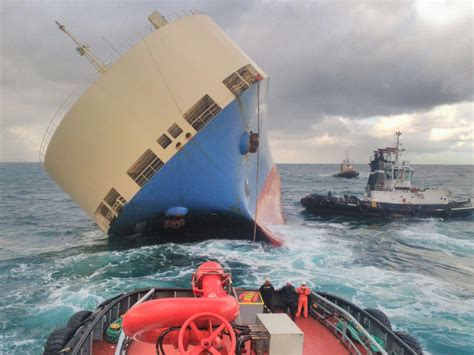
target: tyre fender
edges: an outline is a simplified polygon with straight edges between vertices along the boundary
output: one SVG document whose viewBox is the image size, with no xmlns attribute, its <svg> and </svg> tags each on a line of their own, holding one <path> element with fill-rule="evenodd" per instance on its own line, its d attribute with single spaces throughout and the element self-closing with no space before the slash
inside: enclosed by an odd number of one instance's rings
<svg viewBox="0 0 474 355">
<path fill-rule="evenodd" d="M 447 217 L 451 217 L 452 215 L 452 209 L 451 204 L 447 204 L 449 205 L 444 209 L 444 211 Z"/>
<path fill-rule="evenodd" d="M 381 212 L 384 218 L 389 218 L 391 214 L 391 210 L 388 208 L 383 208 L 382 207 Z"/>
<path fill-rule="evenodd" d="M 392 326 L 390 321 L 387 315 L 382 311 L 378 309 L 374 308 L 368 308 L 363 310 L 368 313 L 375 318 L 386 327 L 389 329 L 392 329 Z"/>
<path fill-rule="evenodd" d="M 398 331 L 396 331 L 395 334 L 418 355 L 423 355 L 423 352 L 422 347 L 420 343 L 417 338 L 406 332 Z"/>
<path fill-rule="evenodd" d="M 88 318 L 92 315 L 92 311 L 82 310 L 73 314 L 69 319 L 66 326 L 75 330 Z"/>
<path fill-rule="evenodd" d="M 368 206 L 362 203 L 359 203 L 359 210 L 364 213 L 368 211 Z"/>
<path fill-rule="evenodd" d="M 69 341 L 73 337 L 75 330 L 68 327 L 63 328 L 55 329 L 49 336 L 46 342 L 44 349 L 43 355 L 56 355 L 61 352 L 61 351 Z"/>
</svg>

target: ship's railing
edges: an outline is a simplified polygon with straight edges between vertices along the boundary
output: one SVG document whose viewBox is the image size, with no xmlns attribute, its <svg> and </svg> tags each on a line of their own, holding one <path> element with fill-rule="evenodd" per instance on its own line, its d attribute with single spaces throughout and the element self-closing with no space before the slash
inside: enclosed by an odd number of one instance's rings
<svg viewBox="0 0 474 355">
<path fill-rule="evenodd" d="M 186 9 L 167 15 L 161 17 L 163 18 L 169 22 L 172 22 L 184 17 L 185 17 L 198 14 L 204 14 L 206 13 L 201 10 L 195 9 Z"/>
<path fill-rule="evenodd" d="M 381 355 L 388 355 L 385 350 L 372 336 L 348 311 L 316 293 L 311 294 L 311 300 L 316 303 L 317 307 L 312 304 L 312 312 L 321 315 L 318 308 L 323 308 L 325 312 L 331 315 L 337 313 L 339 314 L 338 318 L 342 320 L 343 328 L 342 330 L 335 324 L 330 321 L 326 321 L 325 324 L 334 334 L 340 334 L 342 340 L 348 348 L 351 354 L 356 354 L 360 355 L 361 353 L 353 343 L 349 336 L 349 332 L 347 328 L 348 323 L 355 327 L 360 334 L 362 334 L 366 341 L 366 343 L 361 343 L 365 350 L 365 354 L 372 354 L 371 348 L 372 346 L 376 348 Z M 326 314 L 321 317 L 325 320 L 328 318 Z"/>
<path fill-rule="evenodd" d="M 87 322 L 76 330 L 75 335 L 71 341 L 74 341 L 74 345 L 66 344 L 66 348 L 72 348 L 72 355 L 81 355 L 90 354 L 93 347 L 93 343 L 97 340 L 102 341 L 110 324 L 118 319 L 122 315 L 135 305 L 141 302 L 153 299 L 189 297 L 193 296 L 192 290 L 188 289 L 159 289 L 147 288 L 134 291 L 127 294 L 118 296 L 111 300 L 107 301 L 94 312 L 93 319 Z M 76 343 L 75 339 L 79 338 Z"/>
<path fill-rule="evenodd" d="M 335 334 L 338 334 L 343 339 L 343 343 L 347 346 L 351 354 L 361 354 L 350 338 L 350 332 L 347 326 L 350 324 L 358 331 L 362 340 L 365 340 L 365 344 L 361 344 L 365 349 L 365 354 L 371 354 L 375 353 L 380 354 L 401 355 L 415 355 L 417 354 L 392 331 L 371 314 L 348 301 L 342 298 L 323 292 L 313 292 L 310 298 L 310 315 L 321 322 Z M 338 328 L 331 320 L 332 317 L 336 317 L 343 322 L 343 329 Z M 374 336 L 383 341 L 383 347 L 376 341 Z"/>
<path fill-rule="evenodd" d="M 86 80 L 71 93 L 53 116 L 48 125 L 40 145 L 39 154 L 39 161 L 44 164 L 44 160 L 48 146 L 57 128 L 68 111 L 77 100 L 85 91 L 100 75 L 96 70 L 88 76 Z M 115 48 L 106 41 L 108 45 L 112 47 L 112 52 L 105 61 L 105 65 L 108 67 L 112 66 L 121 56 L 149 34 L 155 30 L 151 24 L 140 31 L 137 31 L 135 35 L 132 36 L 119 46 Z M 168 22 L 172 22 L 185 17 L 197 14 L 205 14 L 203 11 L 195 9 L 190 9 L 173 13 L 162 17 L 164 19 Z"/>
</svg>

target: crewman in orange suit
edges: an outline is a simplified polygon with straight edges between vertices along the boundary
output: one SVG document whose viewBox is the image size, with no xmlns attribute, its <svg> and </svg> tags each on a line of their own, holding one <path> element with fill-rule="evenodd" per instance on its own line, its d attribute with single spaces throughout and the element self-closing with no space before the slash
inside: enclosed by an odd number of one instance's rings
<svg viewBox="0 0 474 355">
<path fill-rule="evenodd" d="M 311 290 L 307 287 L 305 282 L 303 281 L 300 286 L 297 290 L 297 294 L 299 295 L 298 302 L 298 308 L 297 312 L 296 317 L 300 318 L 302 307 L 304 310 L 304 317 L 307 318 L 308 316 L 308 297 L 311 293 Z"/>
</svg>

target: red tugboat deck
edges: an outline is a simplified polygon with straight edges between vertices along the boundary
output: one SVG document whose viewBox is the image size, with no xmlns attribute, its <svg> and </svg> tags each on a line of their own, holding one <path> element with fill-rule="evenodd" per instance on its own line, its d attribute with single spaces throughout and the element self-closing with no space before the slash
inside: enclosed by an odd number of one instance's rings
<svg viewBox="0 0 474 355">
<path fill-rule="evenodd" d="M 350 353 L 337 337 L 318 321 L 310 317 L 308 318 L 297 318 L 295 322 L 298 327 L 304 332 L 304 342 L 303 355 L 331 355 L 348 354 Z"/>
<path fill-rule="evenodd" d="M 376 352 L 382 355 L 413 355 L 417 354 L 401 338 L 371 313 L 341 298 L 321 292 L 309 294 L 309 316 L 292 321 L 288 315 L 280 312 L 289 302 L 278 293 L 274 293 L 269 306 L 274 312 L 265 313 L 263 299 L 258 291 L 233 287 L 230 273 L 225 272 L 220 263 L 208 261 L 200 265 L 193 275 L 191 289 L 173 289 L 151 288 L 136 290 L 111 299 L 98 306 L 95 312 L 81 311 L 72 316 L 66 327 L 55 330 L 50 336 L 45 347 L 45 354 L 65 353 L 75 355 L 143 354 L 228 355 L 285 355 L 352 354 L 365 355 Z"/>
<path fill-rule="evenodd" d="M 304 335 L 303 355 L 345 355 L 350 353 L 335 335 L 331 333 L 328 329 L 315 319 L 310 318 L 298 318 L 295 322 L 298 327 L 303 331 Z M 132 342 L 126 353 L 132 355 L 147 354 L 156 354 L 155 344 L 140 342 Z M 94 341 L 93 354 L 110 355 L 114 355 L 116 346 L 106 341 Z M 179 350 L 172 344 L 165 344 L 163 347 L 166 354 L 179 354 Z M 252 354 L 249 343 L 245 345 L 246 354 Z"/>
</svg>

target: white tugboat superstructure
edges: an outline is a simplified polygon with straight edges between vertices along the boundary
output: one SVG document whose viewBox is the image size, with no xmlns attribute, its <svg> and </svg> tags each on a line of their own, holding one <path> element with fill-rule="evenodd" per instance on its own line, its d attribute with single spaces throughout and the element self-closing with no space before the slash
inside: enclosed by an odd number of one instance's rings
<svg viewBox="0 0 474 355">
<path fill-rule="evenodd" d="M 395 133 L 396 141 L 396 147 L 379 148 L 375 153 L 373 162 L 378 163 L 379 161 L 383 162 L 384 170 L 380 169 L 380 166 L 374 166 L 378 170 L 372 169 L 370 178 L 366 188 L 365 198 L 371 202 L 413 205 L 411 204 L 424 205 L 437 204 L 446 205 L 451 202 L 452 192 L 445 189 L 424 189 L 412 186 L 412 178 L 414 174 L 414 170 L 410 165 L 408 161 L 401 160 L 401 156 L 405 149 L 402 149 L 400 139 L 402 132 L 398 131 Z M 377 179 L 375 183 L 370 183 L 373 176 Z"/>
<path fill-rule="evenodd" d="M 380 148 L 374 151 L 374 156 L 370 163 L 371 170 L 364 195 L 361 199 L 355 196 L 334 197 L 330 191 L 327 195 L 312 194 L 303 198 L 300 203 L 310 212 L 319 215 L 355 215 L 369 217 L 381 216 L 385 218 L 402 217 L 437 217 L 446 218 L 471 216 L 473 209 L 470 199 L 463 201 L 453 201 L 451 191 L 444 189 L 428 189 L 412 186 L 413 168 L 408 161 L 401 160 L 401 154 L 403 150 L 400 141 L 401 131 L 395 132 L 396 142 L 395 147 Z"/>
</svg>

